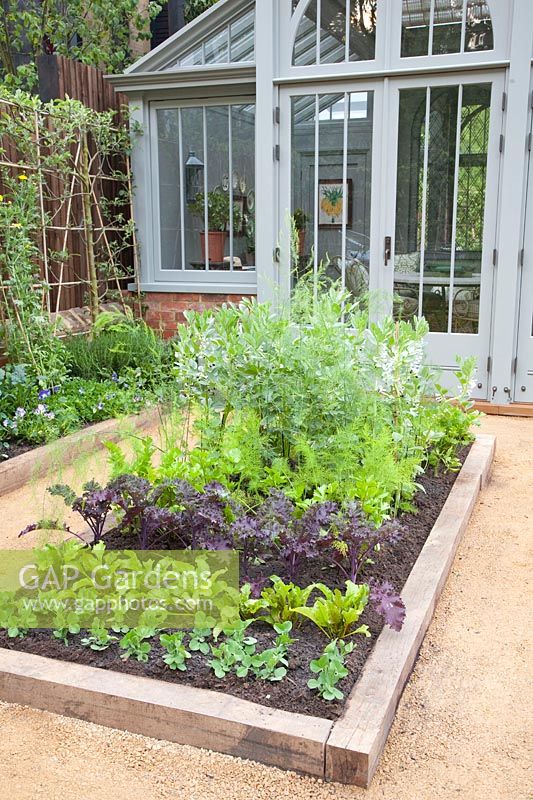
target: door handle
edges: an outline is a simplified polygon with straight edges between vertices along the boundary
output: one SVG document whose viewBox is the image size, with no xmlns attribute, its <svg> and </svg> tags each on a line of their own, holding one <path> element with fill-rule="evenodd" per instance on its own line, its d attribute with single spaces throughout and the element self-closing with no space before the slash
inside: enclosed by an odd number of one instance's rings
<svg viewBox="0 0 533 800">
<path fill-rule="evenodd" d="M 384 246 L 384 263 L 386 267 L 391 259 L 392 249 L 392 243 L 391 236 L 386 236 Z"/>
</svg>

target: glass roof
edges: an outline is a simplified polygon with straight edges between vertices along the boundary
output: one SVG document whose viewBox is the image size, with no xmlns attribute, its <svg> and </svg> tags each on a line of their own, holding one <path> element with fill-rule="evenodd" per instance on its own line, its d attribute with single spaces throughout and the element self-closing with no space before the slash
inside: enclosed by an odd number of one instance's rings
<svg viewBox="0 0 533 800">
<path fill-rule="evenodd" d="M 167 69 L 172 69 L 176 67 L 190 67 L 214 64 L 243 63 L 255 63 L 255 10 L 252 9 L 210 35 L 183 55 Z"/>
</svg>

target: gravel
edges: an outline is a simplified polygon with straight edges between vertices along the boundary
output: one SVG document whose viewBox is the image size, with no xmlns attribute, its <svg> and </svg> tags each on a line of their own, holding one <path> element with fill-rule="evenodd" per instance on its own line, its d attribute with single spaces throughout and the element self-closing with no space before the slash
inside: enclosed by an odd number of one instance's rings
<svg viewBox="0 0 533 800">
<path fill-rule="evenodd" d="M 531 485 L 533 473 L 533 420 L 490 417 L 484 420 L 482 430 L 498 434 L 498 447 L 493 480 L 482 496 L 458 553 L 453 570 L 400 705 L 378 773 L 369 791 L 322 782 L 230 757 L 137 736 L 18 706 L 0 704 L 0 752 L 2 797 L 21 799 L 71 800 L 89 797 L 93 800 L 157 800 L 164 798 L 255 800 L 309 799 L 366 800 L 525 800 L 531 796 L 531 720 L 533 713 L 530 693 L 531 641 L 528 629 L 532 596 L 527 594 L 532 532 Z M 15 513 L 11 503 L 22 501 L 19 492 L 1 499 L 2 513 Z"/>
</svg>

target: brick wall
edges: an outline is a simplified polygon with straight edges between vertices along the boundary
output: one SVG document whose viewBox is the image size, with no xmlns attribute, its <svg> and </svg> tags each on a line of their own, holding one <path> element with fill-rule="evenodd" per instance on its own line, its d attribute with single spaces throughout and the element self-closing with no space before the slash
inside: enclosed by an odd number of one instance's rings
<svg viewBox="0 0 533 800">
<path fill-rule="evenodd" d="M 162 332 L 165 338 L 169 338 L 173 336 L 179 323 L 184 321 L 184 310 L 201 310 L 218 307 L 225 303 L 237 303 L 250 295 L 178 293 L 166 293 L 151 292 L 143 295 L 142 303 L 145 310 L 144 319 L 151 327 Z"/>
</svg>

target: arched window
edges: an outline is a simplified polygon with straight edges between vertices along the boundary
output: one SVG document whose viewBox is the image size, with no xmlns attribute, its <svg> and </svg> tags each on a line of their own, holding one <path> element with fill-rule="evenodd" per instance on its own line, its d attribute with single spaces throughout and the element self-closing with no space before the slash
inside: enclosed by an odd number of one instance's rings
<svg viewBox="0 0 533 800">
<path fill-rule="evenodd" d="M 293 65 L 302 66 L 314 64 L 337 63 L 349 61 L 363 61 L 375 59 L 376 16 L 377 0 L 308 0 L 296 34 L 293 55 Z M 293 0 L 293 12 L 296 7 L 296 0 Z"/>
<path fill-rule="evenodd" d="M 406 57 L 476 52 L 494 49 L 494 41 L 492 23 L 489 7 L 486 0 L 403 0 L 402 11 L 402 31 L 401 56 Z"/>
</svg>

